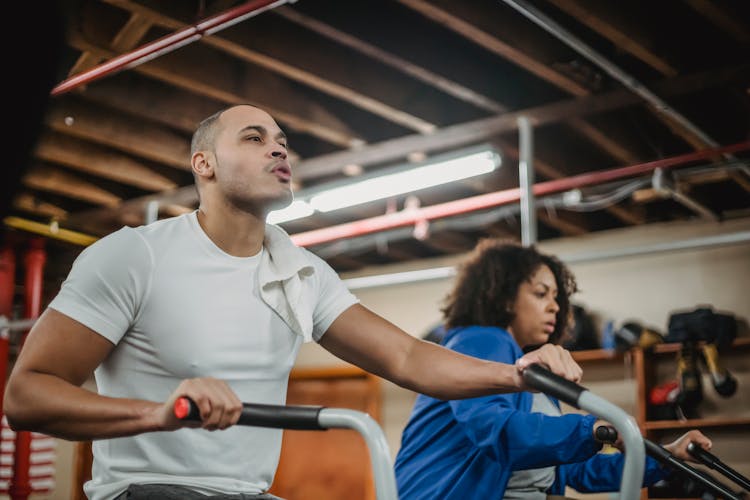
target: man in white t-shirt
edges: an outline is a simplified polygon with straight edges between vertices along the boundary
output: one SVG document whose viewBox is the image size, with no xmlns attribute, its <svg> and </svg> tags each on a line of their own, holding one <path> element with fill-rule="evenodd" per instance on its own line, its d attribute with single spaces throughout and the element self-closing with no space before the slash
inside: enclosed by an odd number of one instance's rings
<svg viewBox="0 0 750 500">
<path fill-rule="evenodd" d="M 579 382 L 582 371 L 566 350 L 552 344 L 526 355 L 515 366 L 475 359 L 413 337 L 361 305 L 324 261 L 294 244 L 282 228 L 264 223 L 268 212 L 288 205 L 293 198 L 285 135 L 270 115 L 255 106 L 235 105 L 204 119 L 193 136 L 190 159 L 201 203 L 195 212 L 136 228 L 124 227 L 83 250 L 60 290 L 31 330 L 7 384 L 3 410 L 15 430 L 32 430 L 71 440 L 94 440 L 93 478 L 84 486 L 90 499 L 203 498 L 267 498 L 280 455 L 281 430 L 235 426 L 244 402 L 284 404 L 288 377 L 302 342 L 314 341 L 340 358 L 406 388 L 438 398 L 457 399 L 525 389 L 520 373 L 530 363 L 543 363 L 560 376 Z M 192 398 L 200 409 L 202 423 L 186 423 L 173 416 L 173 403 L 181 396 Z M 81 387 L 94 373 L 98 394 Z"/>
</svg>

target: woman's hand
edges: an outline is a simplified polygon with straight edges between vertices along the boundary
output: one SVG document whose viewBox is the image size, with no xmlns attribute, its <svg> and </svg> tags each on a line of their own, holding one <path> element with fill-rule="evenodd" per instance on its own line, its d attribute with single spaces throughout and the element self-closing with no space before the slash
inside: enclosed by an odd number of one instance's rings
<svg viewBox="0 0 750 500">
<path fill-rule="evenodd" d="M 675 457 L 683 460 L 698 463 L 687 450 L 687 448 L 691 441 L 695 442 L 702 448 L 707 451 L 710 451 L 712 444 L 711 440 L 698 430 L 694 429 L 687 432 L 671 443 L 663 446 L 663 448 L 670 452 Z"/>
</svg>

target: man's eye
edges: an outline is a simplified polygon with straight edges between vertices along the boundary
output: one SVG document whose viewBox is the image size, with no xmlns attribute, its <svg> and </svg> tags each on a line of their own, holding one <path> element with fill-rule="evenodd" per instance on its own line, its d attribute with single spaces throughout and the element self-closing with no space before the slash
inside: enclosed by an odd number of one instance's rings
<svg viewBox="0 0 750 500">
<path fill-rule="evenodd" d="M 246 139 L 250 141 L 261 142 L 261 138 L 258 136 L 250 136 L 246 138 Z"/>
<path fill-rule="evenodd" d="M 280 143 L 278 144 L 284 148 L 284 149 L 288 149 L 288 145 L 285 143 Z"/>
</svg>

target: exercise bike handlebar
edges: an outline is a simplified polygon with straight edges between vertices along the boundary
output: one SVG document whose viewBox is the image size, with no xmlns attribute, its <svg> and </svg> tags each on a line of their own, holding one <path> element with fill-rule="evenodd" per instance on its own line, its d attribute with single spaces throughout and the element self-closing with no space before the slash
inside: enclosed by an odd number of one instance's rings
<svg viewBox="0 0 750 500">
<path fill-rule="evenodd" d="M 646 453 L 658 461 L 675 469 L 696 481 L 721 498 L 729 500 L 742 500 L 742 496 L 735 492 L 728 486 L 700 470 L 693 468 L 687 463 L 671 454 L 667 449 L 647 439 L 644 439 Z M 706 465 L 712 466 L 705 461 L 709 456 L 714 464 L 720 462 L 716 457 L 702 449 L 697 443 L 691 442 L 688 446 L 688 452 L 695 457 Z M 614 428 L 607 426 L 601 426 L 596 429 L 596 436 L 600 441 L 613 443 L 617 440 L 618 434 Z M 704 458 L 697 458 L 699 455 Z"/>
<path fill-rule="evenodd" d="M 642 496 L 640 492 L 645 470 L 645 448 L 644 441 L 638 428 L 631 417 L 622 409 L 606 400 L 594 394 L 586 388 L 565 379 L 553 373 L 539 364 L 532 364 L 524 370 L 523 375 L 524 382 L 530 387 L 552 396 L 578 409 L 582 409 L 611 423 L 622 436 L 626 450 L 620 490 L 620 500 L 637 500 Z"/>
<path fill-rule="evenodd" d="M 723 462 L 716 456 L 700 447 L 696 442 L 689 442 L 687 449 L 688 453 L 694 458 L 711 469 L 716 470 L 731 480 L 739 485 L 750 493 L 750 480 Z"/>
<path fill-rule="evenodd" d="M 367 444 L 373 472 L 377 500 L 398 500 L 394 470 L 391 461 L 389 448 L 384 433 L 376 421 L 366 413 L 349 409 L 299 405 L 274 405 L 243 403 L 242 411 L 237 425 L 299 430 L 325 430 L 333 428 L 342 428 L 354 430 L 360 433 Z M 174 404 L 174 415 L 181 420 L 200 421 L 200 414 L 196 404 L 188 397 L 181 397 Z"/>
</svg>

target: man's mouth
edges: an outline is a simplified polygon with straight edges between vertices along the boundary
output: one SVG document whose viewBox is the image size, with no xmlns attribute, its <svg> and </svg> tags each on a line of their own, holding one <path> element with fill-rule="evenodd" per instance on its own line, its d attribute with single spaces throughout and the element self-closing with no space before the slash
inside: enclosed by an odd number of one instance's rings
<svg viewBox="0 0 750 500">
<path fill-rule="evenodd" d="M 289 181 L 291 178 L 292 174 L 290 166 L 287 163 L 283 162 L 278 164 L 273 168 L 271 172 L 277 176 L 280 180 Z"/>
</svg>

